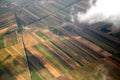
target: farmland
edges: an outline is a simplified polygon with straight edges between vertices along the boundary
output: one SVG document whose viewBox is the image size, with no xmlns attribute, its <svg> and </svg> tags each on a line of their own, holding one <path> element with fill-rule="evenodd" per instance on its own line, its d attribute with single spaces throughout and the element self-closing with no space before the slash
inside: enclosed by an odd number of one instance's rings
<svg viewBox="0 0 120 80">
<path fill-rule="evenodd" d="M 3 37 L 4 36 L 0 35 L 0 48 L 3 48 L 4 46 L 4 42 Z"/>
<path fill-rule="evenodd" d="M 8 46 L 0 50 L 0 57 L 1 55 L 0 59 L 1 63 L 0 67 L 1 69 L 0 68 L 1 75 L 0 73 L 1 79 L 2 80 L 4 80 L 5 77 L 5 80 L 9 80 L 7 79 L 12 80 L 17 80 L 21 79 L 19 80 L 23 79 L 24 80 L 29 79 L 29 74 L 27 67 L 25 53 L 24 55 L 24 50 L 22 46 L 22 44 L 20 41 L 14 45 L 10 46 Z M 27 75 L 28 77 L 26 77 Z"/>
<path fill-rule="evenodd" d="M 85 25 L 78 22 L 76 16 L 79 11 L 85 12 L 88 7 L 88 0 L 33 0 L 12 0 L 9 8 L 1 9 L 0 16 L 0 72 L 0 80 L 119 80 L 120 78 L 120 45 L 118 41 L 112 39 L 107 35 L 103 33 L 96 30 L 96 26 L 102 26 L 103 24 Z M 74 16 L 74 20 L 70 18 Z"/>
</svg>

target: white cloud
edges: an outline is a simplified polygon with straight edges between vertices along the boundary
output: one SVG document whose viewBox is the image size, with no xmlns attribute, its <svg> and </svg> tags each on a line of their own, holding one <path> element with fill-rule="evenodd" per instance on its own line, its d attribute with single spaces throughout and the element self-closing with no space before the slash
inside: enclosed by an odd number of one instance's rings
<svg viewBox="0 0 120 80">
<path fill-rule="evenodd" d="M 120 0 L 97 0 L 96 3 L 92 3 L 93 1 L 94 0 L 90 0 L 90 5 L 92 5 L 90 9 L 88 9 L 88 10 L 85 14 L 81 14 L 81 12 L 78 12 L 77 16 L 78 14 L 78 20 L 81 22 L 89 23 L 89 24 L 101 21 L 107 20 L 108 22 L 112 22 L 114 24 L 118 26 L 119 24 L 120 26 L 120 18 L 119 20 L 120 16 Z"/>
</svg>

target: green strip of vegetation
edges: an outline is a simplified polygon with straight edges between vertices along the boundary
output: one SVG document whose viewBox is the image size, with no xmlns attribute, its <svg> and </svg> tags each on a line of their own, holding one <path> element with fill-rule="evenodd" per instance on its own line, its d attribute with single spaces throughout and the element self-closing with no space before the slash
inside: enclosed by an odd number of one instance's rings
<svg viewBox="0 0 120 80">
<path fill-rule="evenodd" d="M 89 57 L 95 61 L 98 60 L 92 56 L 87 52 L 79 47 L 78 45 L 73 43 L 73 42 L 69 40 L 64 37 L 63 38 L 69 42 L 80 50 L 82 54 L 85 54 L 89 56 Z"/>
<path fill-rule="evenodd" d="M 84 75 L 79 73 L 77 70 L 74 70 L 69 73 L 76 79 L 83 80 L 88 80 Z"/>
<path fill-rule="evenodd" d="M 36 69 L 31 65 L 29 65 L 30 69 L 31 76 L 31 80 L 46 80 L 42 77 L 44 76 L 41 76 L 38 72 L 38 70 L 34 70 Z"/>
<path fill-rule="evenodd" d="M 76 58 L 71 54 L 69 53 L 58 45 L 54 42 L 53 41 L 49 41 L 63 52 L 73 59 L 74 60 L 81 66 L 83 66 L 83 64 Z"/>
<path fill-rule="evenodd" d="M 51 52 L 46 48 L 42 45 L 40 44 L 33 46 L 34 48 L 35 49 L 40 52 L 43 53 L 44 56 L 52 63 L 57 67 L 55 68 L 57 68 L 63 73 L 65 73 L 69 71 L 70 69 L 68 66 L 64 65 L 62 61 L 58 58 Z"/>
<path fill-rule="evenodd" d="M 9 32 L 5 33 L 6 41 L 6 46 L 8 46 L 15 45 L 18 41 L 17 40 L 17 36 L 16 31 L 7 31 Z"/>
<path fill-rule="evenodd" d="M 4 39 L 3 35 L 0 35 L 0 49 L 3 48 L 4 48 Z"/>
<path fill-rule="evenodd" d="M 34 33 L 36 33 L 36 34 L 44 40 L 46 41 L 49 40 L 44 34 L 39 31 Z"/>
<path fill-rule="evenodd" d="M 80 35 L 86 39 L 94 43 L 107 51 L 109 51 L 111 53 L 118 54 L 119 52 L 115 50 L 115 49 L 110 46 L 109 46 L 102 42 L 91 36 L 83 32 L 81 32 Z"/>
</svg>

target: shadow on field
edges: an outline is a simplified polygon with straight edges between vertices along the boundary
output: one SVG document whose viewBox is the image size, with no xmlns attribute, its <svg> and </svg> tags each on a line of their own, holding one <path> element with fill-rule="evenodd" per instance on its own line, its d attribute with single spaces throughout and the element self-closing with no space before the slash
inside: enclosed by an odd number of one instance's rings
<svg viewBox="0 0 120 80">
<path fill-rule="evenodd" d="M 0 61 L 0 80 L 19 80 L 16 78 L 20 78 L 21 75 L 24 79 L 23 75 L 27 75 L 26 74 L 22 74 L 27 71 L 27 66 L 25 58 L 20 56 L 17 56 L 16 59 L 11 56 L 7 56 L 3 61 Z"/>
</svg>

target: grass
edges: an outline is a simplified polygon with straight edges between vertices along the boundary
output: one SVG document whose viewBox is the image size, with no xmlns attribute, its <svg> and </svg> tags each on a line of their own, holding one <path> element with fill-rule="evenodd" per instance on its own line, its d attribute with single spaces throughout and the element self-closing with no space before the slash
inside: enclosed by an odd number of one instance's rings
<svg viewBox="0 0 120 80">
<path fill-rule="evenodd" d="M 64 53 L 66 54 L 74 60 L 81 66 L 83 66 L 83 64 L 76 58 L 71 54 L 69 53 L 60 46 L 54 42 L 53 41 L 49 41 L 58 48 Z"/>
<path fill-rule="evenodd" d="M 48 70 L 44 68 L 40 70 L 37 69 L 29 62 L 30 71 L 31 75 L 31 80 L 49 80 L 47 79 L 52 80 L 54 79 L 52 78 L 54 78 Z"/>
<path fill-rule="evenodd" d="M 18 43 L 17 42 L 17 36 L 15 32 L 13 32 L 12 34 L 11 32 L 11 36 L 10 34 L 12 44 Z"/>
<path fill-rule="evenodd" d="M 86 39 L 90 41 L 99 46 L 107 51 L 109 51 L 111 53 L 118 54 L 120 52 L 116 50 L 110 46 L 98 40 L 92 36 L 90 36 L 90 35 L 83 32 L 81 32 L 80 35 Z"/>
<path fill-rule="evenodd" d="M 89 79 L 85 78 L 85 76 L 81 74 L 76 70 L 71 71 L 70 74 L 76 79 L 83 80 L 87 80 Z"/>
<path fill-rule="evenodd" d="M 3 37 L 4 39 L 3 35 L 0 35 L 0 49 L 3 48 L 4 48 L 4 40 Z"/>
<path fill-rule="evenodd" d="M 46 79 L 44 80 L 53 80 L 53 78 L 54 78 L 52 74 L 50 74 L 50 73 L 47 69 L 43 69 L 40 71 L 41 75 Z"/>
<path fill-rule="evenodd" d="M 35 57 L 34 58 L 34 54 L 33 56 L 26 48 L 27 58 L 28 56 L 28 62 L 29 68 L 31 72 L 32 80 L 44 80 L 43 78 L 45 78 L 45 80 L 46 80 L 51 79 L 52 80 L 53 78 L 52 74 L 48 71 L 40 61 Z M 32 62 L 31 63 L 31 61 L 32 61 Z M 33 63 L 34 63 L 34 64 L 33 65 Z M 39 71 L 39 72 L 38 73 L 38 71 Z M 48 79 L 46 79 L 46 78 L 47 78 Z"/>
<path fill-rule="evenodd" d="M 5 56 L 9 56 L 9 53 L 4 49 L 3 48 L 0 52 Z M 0 55 L 1 55 L 1 54 L 0 53 Z"/>
<path fill-rule="evenodd" d="M 78 45 L 64 37 L 63 38 L 75 47 L 79 49 L 81 52 L 77 54 L 81 55 L 79 54 L 85 54 L 85 55 L 90 57 L 92 61 L 93 60 L 96 61 L 98 59 L 95 58 L 91 55 L 89 55 L 91 54 L 86 51 L 80 48 Z"/>
<path fill-rule="evenodd" d="M 9 46 L 13 45 L 17 43 L 17 35 L 15 31 L 10 33 L 4 36 L 7 38 L 5 38 L 6 40 L 6 45 Z"/>
<path fill-rule="evenodd" d="M 46 80 L 37 72 L 39 71 L 35 70 L 35 68 L 31 65 L 29 65 L 30 69 L 31 76 L 31 80 Z"/>
<path fill-rule="evenodd" d="M 42 55 L 46 57 L 50 62 L 54 64 L 56 68 L 57 68 L 63 73 L 65 73 L 69 71 L 70 70 L 68 66 L 67 68 L 67 66 L 63 64 L 64 63 L 51 52 L 45 47 L 43 45 L 39 44 L 37 46 L 36 44 L 33 48 L 42 53 L 44 53 Z"/>
<path fill-rule="evenodd" d="M 45 41 L 49 40 L 44 34 L 39 31 L 38 32 L 34 32 Z"/>
</svg>

